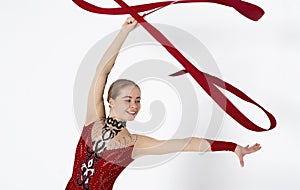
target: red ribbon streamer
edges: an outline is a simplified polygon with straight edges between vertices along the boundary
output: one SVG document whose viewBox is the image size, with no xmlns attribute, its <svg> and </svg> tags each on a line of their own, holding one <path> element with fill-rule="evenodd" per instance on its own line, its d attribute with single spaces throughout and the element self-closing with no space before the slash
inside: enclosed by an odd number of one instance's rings
<svg viewBox="0 0 300 190">
<path fill-rule="evenodd" d="M 156 8 L 163 7 L 167 6 L 171 4 L 192 3 L 206 2 L 219 4 L 231 7 L 235 9 L 240 13 L 246 17 L 252 20 L 256 21 L 260 19 L 264 14 L 264 10 L 259 7 L 250 3 L 238 0 L 181 0 L 177 1 L 167 1 L 151 3 L 132 6 L 130 6 L 130 9 L 134 10 L 136 13 L 148 11 Z M 81 8 L 90 12 L 101 14 L 119 15 L 122 14 L 129 14 L 128 9 L 122 6 L 119 8 L 105 8 L 99 7 L 89 3 L 82 0 L 73 0 L 73 2 L 77 4 Z"/>
<path fill-rule="evenodd" d="M 244 127 L 252 131 L 261 132 L 273 129 L 277 125 L 274 116 L 240 90 L 226 82 L 216 77 L 203 72 L 199 70 L 184 57 L 163 34 L 143 18 L 146 14 L 141 17 L 138 13 L 152 10 L 151 13 L 159 9 L 172 4 L 182 3 L 203 2 L 208 2 L 215 3 L 232 7 L 247 18 L 255 21 L 259 19 L 263 16 L 264 12 L 261 8 L 257 6 L 244 1 L 236 0 L 192 0 L 170 1 L 152 3 L 133 6 L 129 6 L 122 0 L 114 0 L 122 7 L 118 8 L 103 8 L 95 6 L 82 0 L 73 0 L 78 6 L 90 12 L 102 14 L 110 14 L 114 15 L 119 14 L 129 14 L 143 26 L 169 53 L 182 64 L 185 69 L 171 75 L 172 76 L 177 76 L 182 74 L 189 73 L 205 91 L 223 110 Z M 230 92 L 243 100 L 255 105 L 264 111 L 270 121 L 270 126 L 268 130 L 260 127 L 247 118 L 239 109 L 235 107 L 233 103 L 216 87 L 218 86 Z"/>
</svg>

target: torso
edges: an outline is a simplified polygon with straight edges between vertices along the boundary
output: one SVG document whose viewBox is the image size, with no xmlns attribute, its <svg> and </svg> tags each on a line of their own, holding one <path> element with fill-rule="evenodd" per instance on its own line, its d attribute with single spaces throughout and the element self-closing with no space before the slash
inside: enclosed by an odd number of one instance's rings
<svg viewBox="0 0 300 190">
<path fill-rule="evenodd" d="M 84 127 L 83 131 L 76 148 L 75 158 L 74 163 L 72 175 L 67 185 L 66 190 L 112 190 L 115 181 L 122 171 L 134 160 L 132 154 L 133 150 L 133 146 L 135 142 L 133 137 L 130 138 L 130 133 L 126 130 L 119 133 L 113 139 L 113 141 L 109 141 L 108 145 L 113 149 L 107 150 L 99 154 L 92 150 L 92 136 L 96 141 L 97 135 L 104 125 L 103 121 L 96 121 Z M 120 142 L 115 145 L 111 142 Z M 122 141 L 122 140 L 124 136 L 126 141 Z M 126 139 L 132 139 L 130 141 Z"/>
</svg>

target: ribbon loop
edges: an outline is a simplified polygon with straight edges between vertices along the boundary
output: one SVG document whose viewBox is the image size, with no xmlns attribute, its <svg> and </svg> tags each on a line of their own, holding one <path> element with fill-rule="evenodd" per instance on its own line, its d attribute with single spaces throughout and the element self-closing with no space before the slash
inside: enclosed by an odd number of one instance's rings
<svg viewBox="0 0 300 190">
<path fill-rule="evenodd" d="M 88 11 L 101 14 L 110 14 L 114 15 L 121 14 L 129 14 L 139 23 L 184 67 L 184 69 L 169 76 L 178 76 L 189 72 L 191 75 L 203 89 L 223 110 L 240 124 L 249 130 L 259 132 L 271 130 L 276 127 L 276 121 L 274 116 L 240 90 L 228 83 L 216 77 L 203 72 L 199 70 L 184 57 L 162 33 L 144 19 L 144 17 L 162 8 L 173 4 L 182 3 L 210 2 L 232 7 L 247 18 L 255 21 L 259 19 L 263 16 L 264 12 L 260 7 L 240 0 L 189 0 L 167 1 L 131 6 L 127 5 L 123 0 L 116 0 L 114 1 L 120 5 L 120 8 L 103 8 L 95 6 L 82 0 L 73 0 L 78 6 Z M 242 113 L 234 105 L 217 87 L 218 86 L 230 92 L 243 100 L 255 105 L 264 111 L 270 121 L 270 125 L 269 129 L 261 128 L 250 120 Z M 147 13 L 141 16 L 137 13 L 148 11 L 151 13 Z"/>
</svg>

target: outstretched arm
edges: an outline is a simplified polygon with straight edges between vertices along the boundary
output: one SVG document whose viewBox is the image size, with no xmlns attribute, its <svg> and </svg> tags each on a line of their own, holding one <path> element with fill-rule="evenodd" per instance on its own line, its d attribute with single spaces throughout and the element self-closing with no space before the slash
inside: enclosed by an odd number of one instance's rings
<svg viewBox="0 0 300 190">
<path fill-rule="evenodd" d="M 171 153 L 178 152 L 201 152 L 224 151 L 231 151 L 235 153 L 238 157 L 240 161 L 241 166 L 245 166 L 244 165 L 243 157 L 247 154 L 249 154 L 257 151 L 261 148 L 259 144 L 256 144 L 250 147 L 249 146 L 243 147 L 234 143 L 230 142 L 220 141 L 216 141 L 202 138 L 192 137 L 180 139 L 163 140 L 159 140 L 149 137 L 141 135 L 137 135 L 137 140 L 134 147 L 133 157 L 136 158 L 146 155 L 158 155 Z"/>
<path fill-rule="evenodd" d="M 99 119 L 103 119 L 106 117 L 103 96 L 104 90 L 107 80 L 107 78 L 114 64 L 122 45 L 126 39 L 129 33 L 136 27 L 137 23 L 134 19 L 130 17 L 124 23 L 120 31 L 112 43 L 106 51 L 101 59 L 98 64 L 96 70 L 89 92 L 88 97 L 87 113 L 86 118 L 85 125 L 87 125 L 94 121 Z"/>
</svg>

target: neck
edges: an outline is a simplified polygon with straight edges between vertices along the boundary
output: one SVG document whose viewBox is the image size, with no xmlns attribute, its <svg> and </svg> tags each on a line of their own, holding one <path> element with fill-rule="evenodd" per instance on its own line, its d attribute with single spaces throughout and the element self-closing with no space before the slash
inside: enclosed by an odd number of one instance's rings
<svg viewBox="0 0 300 190">
<path fill-rule="evenodd" d="M 120 129 L 121 128 L 125 128 L 126 126 L 126 121 L 119 120 L 119 119 L 111 115 L 110 115 L 106 118 L 106 122 L 104 122 L 108 125 L 111 125 L 116 127 Z"/>
</svg>

